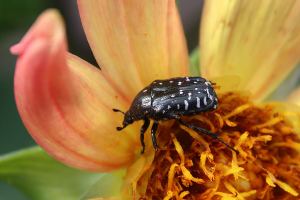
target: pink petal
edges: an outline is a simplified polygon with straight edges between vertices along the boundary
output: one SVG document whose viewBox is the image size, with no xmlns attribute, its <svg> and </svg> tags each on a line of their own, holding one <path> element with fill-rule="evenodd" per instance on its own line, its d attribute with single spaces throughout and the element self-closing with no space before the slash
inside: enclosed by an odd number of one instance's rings
<svg viewBox="0 0 300 200">
<path fill-rule="evenodd" d="M 11 48 L 11 52 L 19 54 L 15 75 L 15 95 L 17 106 L 23 121 L 28 130 L 37 143 L 56 159 L 73 167 L 89 171 L 110 171 L 122 168 L 129 164 L 134 157 L 134 150 L 141 149 L 136 132 L 136 126 L 132 125 L 120 132 L 116 132 L 116 127 L 121 125 L 123 118 L 122 114 L 112 112 L 112 108 L 124 109 L 130 107 L 122 99 L 120 95 L 107 83 L 101 71 L 75 56 L 67 53 L 67 45 L 64 26 L 60 16 L 56 10 L 48 10 L 41 15 L 20 43 Z"/>
<path fill-rule="evenodd" d="M 130 103 L 134 97 L 144 86 L 149 85 L 154 79 L 163 79 L 171 77 L 188 75 L 188 56 L 185 39 L 176 6 L 174 0 L 163 1 L 159 0 L 149 1 L 122 1 L 118 0 L 110 1 L 102 1 L 92 0 L 86 1 L 78 0 L 79 9 L 84 29 L 93 52 L 98 62 L 106 77 Z"/>
</svg>

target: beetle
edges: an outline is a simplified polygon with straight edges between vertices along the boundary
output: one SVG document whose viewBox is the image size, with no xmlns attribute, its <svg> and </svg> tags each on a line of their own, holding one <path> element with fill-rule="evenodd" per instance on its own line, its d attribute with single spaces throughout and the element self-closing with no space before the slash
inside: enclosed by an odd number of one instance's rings
<svg viewBox="0 0 300 200">
<path fill-rule="evenodd" d="M 116 127 L 119 132 L 128 125 L 133 123 L 135 121 L 144 120 L 144 124 L 141 128 L 140 135 L 140 141 L 143 148 L 142 153 L 143 154 L 145 150 L 144 135 L 150 124 L 150 119 L 154 121 L 151 131 L 151 134 L 153 145 L 157 152 L 159 147 L 155 136 L 159 123 L 159 122 L 174 119 L 178 121 L 182 125 L 195 131 L 199 131 L 216 139 L 217 139 L 238 154 L 239 152 L 219 138 L 218 135 L 200 127 L 185 123 L 181 118 L 181 116 L 190 116 L 206 112 L 217 109 L 218 105 L 218 98 L 212 86 L 216 83 L 212 83 L 201 77 L 177 77 L 175 78 L 160 80 L 156 80 L 139 92 L 134 99 L 128 111 L 124 113 L 123 111 L 117 109 L 113 109 L 114 112 L 120 112 L 124 114 L 123 127 Z"/>
</svg>

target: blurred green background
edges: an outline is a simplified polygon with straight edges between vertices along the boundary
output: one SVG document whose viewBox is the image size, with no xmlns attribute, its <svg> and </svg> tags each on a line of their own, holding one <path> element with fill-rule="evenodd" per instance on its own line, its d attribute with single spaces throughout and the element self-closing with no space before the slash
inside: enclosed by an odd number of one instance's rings
<svg viewBox="0 0 300 200">
<path fill-rule="evenodd" d="M 0 3 L 0 75 L 0 126 L 1 130 L 0 137 L 0 155 L 19 149 L 30 146 L 35 145 L 35 142 L 28 133 L 21 120 L 15 105 L 13 89 L 13 82 L 14 70 L 17 56 L 11 55 L 9 51 L 10 46 L 19 42 L 41 12 L 48 8 L 56 8 L 60 10 L 66 22 L 69 44 L 69 48 L 70 52 L 97 66 L 87 42 L 81 25 L 76 2 L 75 0 L 1 0 Z M 203 2 L 198 0 L 190 0 L 188 4 L 183 0 L 179 2 L 181 15 L 184 22 L 184 27 L 188 41 L 189 50 L 192 50 L 197 44 L 200 18 Z M 17 190 L 6 183 L 0 181 L 0 200 L 26 200 L 27 198 Z"/>
</svg>

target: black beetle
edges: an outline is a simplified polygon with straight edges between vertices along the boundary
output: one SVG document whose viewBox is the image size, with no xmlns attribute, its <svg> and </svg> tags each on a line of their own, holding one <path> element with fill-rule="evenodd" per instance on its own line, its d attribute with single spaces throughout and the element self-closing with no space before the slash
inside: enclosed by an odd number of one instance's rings
<svg viewBox="0 0 300 200">
<path fill-rule="evenodd" d="M 156 80 L 139 92 L 133 101 L 129 110 L 125 113 L 117 109 L 113 109 L 113 111 L 123 113 L 124 115 L 123 127 L 117 127 L 118 132 L 123 129 L 128 125 L 131 124 L 135 121 L 144 120 L 144 123 L 141 129 L 140 140 L 143 147 L 142 153 L 143 155 L 145 149 L 144 136 L 145 131 L 148 129 L 150 123 L 150 119 L 154 120 L 154 122 L 151 131 L 153 145 L 157 152 L 158 147 L 155 135 L 159 122 L 158 121 L 176 119 L 180 124 L 196 131 L 200 131 L 220 141 L 238 154 L 239 152 L 219 138 L 218 135 L 207 130 L 196 126 L 187 124 L 181 120 L 181 116 L 190 116 L 216 109 L 218 106 L 218 101 L 217 96 L 212 86 L 212 83 L 201 77 L 179 77 L 164 80 Z"/>
</svg>

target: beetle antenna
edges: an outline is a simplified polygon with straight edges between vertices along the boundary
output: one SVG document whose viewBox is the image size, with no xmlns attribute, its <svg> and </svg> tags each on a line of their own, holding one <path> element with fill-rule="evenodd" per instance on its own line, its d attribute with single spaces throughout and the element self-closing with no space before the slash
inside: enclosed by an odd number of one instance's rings
<svg viewBox="0 0 300 200">
<path fill-rule="evenodd" d="M 117 131 L 120 131 L 124 128 L 121 127 L 116 127 Z"/>
<path fill-rule="evenodd" d="M 111 109 L 115 112 L 121 112 L 122 114 L 126 114 L 122 111 L 117 109 Z M 119 128 L 120 128 L 120 127 L 119 126 Z"/>
<path fill-rule="evenodd" d="M 116 127 L 117 130 L 120 131 L 126 127 L 127 125 L 128 124 L 124 125 L 122 126 L 124 127 Z"/>
<path fill-rule="evenodd" d="M 216 83 L 211 83 L 211 85 L 216 85 Z"/>
</svg>

